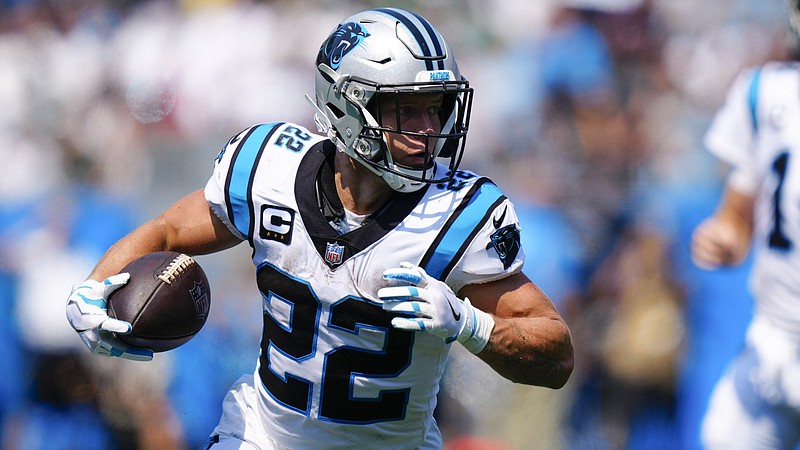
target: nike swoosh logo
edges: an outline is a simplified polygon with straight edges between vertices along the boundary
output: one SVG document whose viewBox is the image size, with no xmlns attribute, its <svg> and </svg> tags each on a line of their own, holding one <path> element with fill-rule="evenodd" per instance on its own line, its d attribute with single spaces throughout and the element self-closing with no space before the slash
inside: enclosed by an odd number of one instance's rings
<svg viewBox="0 0 800 450">
<path fill-rule="evenodd" d="M 460 321 L 461 317 L 461 314 L 456 312 L 452 304 L 448 298 L 448 304 L 454 317 L 456 321 Z"/>
<path fill-rule="evenodd" d="M 243 137 L 243 133 L 239 133 L 239 134 L 233 137 L 229 143 L 229 145 L 235 144 L 236 143 Z"/>
<path fill-rule="evenodd" d="M 503 222 L 507 211 L 507 206 L 506 206 L 498 220 L 493 217 L 493 224 L 496 229 L 499 229 Z"/>
</svg>

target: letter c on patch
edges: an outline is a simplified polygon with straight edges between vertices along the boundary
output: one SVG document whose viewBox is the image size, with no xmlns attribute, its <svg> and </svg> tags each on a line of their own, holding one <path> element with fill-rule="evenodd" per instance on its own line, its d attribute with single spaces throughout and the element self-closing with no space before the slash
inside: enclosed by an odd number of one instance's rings
<svg viewBox="0 0 800 450">
<path fill-rule="evenodd" d="M 291 241 L 295 211 L 291 209 L 279 206 L 267 205 L 262 205 L 261 218 L 260 237 L 264 239 L 277 241 L 288 245 Z"/>
</svg>

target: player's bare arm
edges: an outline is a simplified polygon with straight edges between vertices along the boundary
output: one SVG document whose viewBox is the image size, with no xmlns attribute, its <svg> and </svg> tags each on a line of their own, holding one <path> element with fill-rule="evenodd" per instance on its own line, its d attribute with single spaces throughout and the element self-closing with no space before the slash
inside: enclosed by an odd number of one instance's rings
<svg viewBox="0 0 800 450">
<path fill-rule="evenodd" d="M 213 253 L 232 247 L 242 241 L 231 233 L 224 224 L 211 210 L 203 194 L 203 190 L 199 189 L 189 194 L 172 205 L 159 216 L 143 224 L 109 248 L 96 266 L 89 278 L 99 281 L 117 273 L 129 262 L 145 254 L 157 251 L 169 250 L 193 255 Z"/>
<path fill-rule="evenodd" d="M 517 274 L 494 282 L 464 286 L 458 296 L 470 298 L 474 306 L 493 315 L 495 325 L 488 343 L 478 355 L 496 371 L 513 382 L 559 389 L 566 383 L 573 369 L 573 349 L 569 329 L 548 297 L 523 274 Z"/>
<path fill-rule="evenodd" d="M 66 311 L 68 320 L 89 349 L 95 354 L 118 357 L 140 361 L 149 361 L 153 356 L 152 350 L 128 346 L 112 333 L 125 334 L 132 333 L 131 323 L 109 317 L 107 313 L 107 301 L 111 293 L 125 285 L 130 277 L 129 273 L 119 273 L 129 262 L 152 252 L 169 250 L 193 255 L 213 252 L 231 247 L 240 242 L 211 211 L 202 190 L 198 190 L 179 200 L 158 217 L 143 224 L 111 246 L 97 264 L 85 282 L 73 289 L 68 299 Z"/>
<path fill-rule="evenodd" d="M 700 267 L 708 269 L 739 264 L 745 259 L 749 251 L 753 226 L 753 211 L 754 197 L 727 186 L 717 211 L 698 226 L 693 234 L 691 246 L 693 261 Z"/>
</svg>

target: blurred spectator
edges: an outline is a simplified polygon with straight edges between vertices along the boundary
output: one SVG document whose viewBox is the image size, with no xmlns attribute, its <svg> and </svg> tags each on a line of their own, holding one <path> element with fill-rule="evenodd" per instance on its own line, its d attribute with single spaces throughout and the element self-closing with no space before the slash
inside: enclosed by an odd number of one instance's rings
<svg viewBox="0 0 800 450">
<path fill-rule="evenodd" d="M 535 59 L 538 78 L 531 79 L 530 83 L 540 83 L 542 96 L 541 125 L 512 127 L 523 132 L 508 143 L 508 156 L 512 158 L 522 157 L 536 176 L 528 178 L 527 183 L 533 183 L 530 196 L 558 205 L 580 240 L 581 256 L 584 271 L 588 274 L 611 245 L 614 237 L 625 218 L 632 177 L 635 173 L 635 164 L 640 160 L 638 142 L 618 96 L 615 83 L 616 67 L 605 39 L 592 22 L 594 12 L 570 7 L 560 7 L 554 11 L 549 30 L 528 55 Z M 528 121 L 528 115 L 515 120 Z M 530 134 L 538 129 L 538 135 Z"/>
<path fill-rule="evenodd" d="M 33 376 L 33 394 L 25 404 L 5 421 L 2 428 L 2 441 L 3 449 L 13 450 L 18 449 L 42 450 L 73 449 L 79 442 L 82 449 L 109 450 L 122 447 L 115 441 L 111 426 L 103 417 L 99 408 L 98 385 L 94 376 L 84 365 L 81 359 L 74 354 L 43 354 L 38 358 Z"/>
<path fill-rule="evenodd" d="M 575 340 L 581 343 L 582 376 L 575 381 L 579 384 L 572 410 L 566 448 L 627 448 L 670 449 L 679 447 L 679 434 L 675 425 L 676 405 L 675 391 L 686 337 L 684 321 L 685 290 L 676 277 L 667 241 L 652 230 L 631 227 L 621 235 L 617 246 L 594 274 L 582 300 L 568 313 L 576 327 Z"/>
<path fill-rule="evenodd" d="M 0 424 L 23 404 L 27 398 L 29 390 L 30 357 L 25 350 L 15 312 L 17 289 L 15 275 L 6 267 L 0 267 L 0 353 L 3 357 L 0 361 L 0 370 L 3 375 L 0 379 Z M 0 260 L 6 260 L 4 256 Z"/>
</svg>

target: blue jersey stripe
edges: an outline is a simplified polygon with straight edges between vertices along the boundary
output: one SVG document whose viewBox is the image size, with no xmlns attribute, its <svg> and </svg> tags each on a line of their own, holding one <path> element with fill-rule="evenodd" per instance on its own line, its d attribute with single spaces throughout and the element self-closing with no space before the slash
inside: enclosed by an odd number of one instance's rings
<svg viewBox="0 0 800 450">
<path fill-rule="evenodd" d="M 751 117 L 753 133 L 755 134 L 758 130 L 758 119 L 757 115 L 758 95 L 762 73 L 760 68 L 755 71 L 751 80 L 748 95 L 748 100 Z"/>
<path fill-rule="evenodd" d="M 459 206 L 454 214 L 445 225 L 431 248 L 427 251 L 420 264 L 430 276 L 443 281 L 466 250 L 473 238 L 499 203 L 506 198 L 497 187 L 487 179 L 481 179 L 475 186 L 472 193 L 465 198 Z"/>
<path fill-rule="evenodd" d="M 226 197 L 229 219 L 239 232 L 244 236 L 251 240 L 253 227 L 251 189 L 258 162 L 265 146 L 274 130 L 282 123 L 273 123 L 255 127 L 244 139 L 233 155 L 226 184 Z"/>
<path fill-rule="evenodd" d="M 233 177 L 232 175 L 235 164 L 243 145 L 257 128 L 258 127 L 253 127 L 241 133 L 236 137 L 232 138 L 228 145 L 231 145 L 238 137 L 239 139 L 237 146 L 232 155 L 225 181 L 224 191 L 227 216 L 232 224 L 234 221 L 234 212 L 232 206 L 234 202 L 231 198 L 231 192 L 230 188 Z M 226 149 L 224 149 L 217 158 L 221 159 Z M 239 137 L 242 133 L 244 136 L 240 138 Z"/>
</svg>

